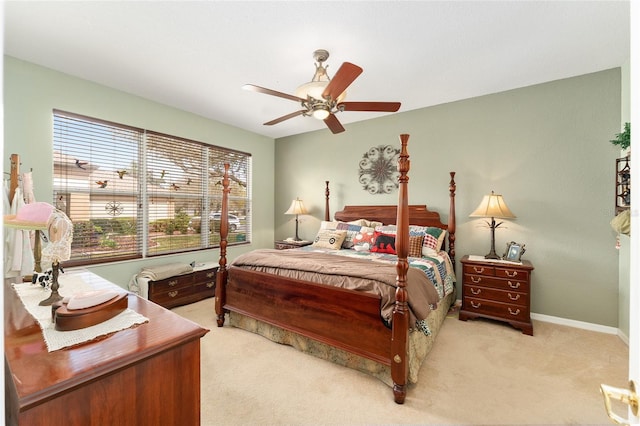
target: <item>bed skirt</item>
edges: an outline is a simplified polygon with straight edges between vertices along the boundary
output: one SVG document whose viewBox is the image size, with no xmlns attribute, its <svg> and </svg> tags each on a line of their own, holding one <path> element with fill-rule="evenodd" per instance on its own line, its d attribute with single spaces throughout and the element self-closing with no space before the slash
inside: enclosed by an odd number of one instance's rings
<svg viewBox="0 0 640 426">
<path fill-rule="evenodd" d="M 332 362 L 363 372 L 377 378 L 389 386 L 393 387 L 390 367 L 372 360 L 359 356 L 300 335 L 296 333 L 254 319 L 235 312 L 229 312 L 229 325 L 258 334 L 278 343 L 291 346 L 301 351 Z M 431 334 L 427 336 L 419 331 L 411 331 L 409 338 L 409 368 L 408 383 L 417 383 L 419 369 L 431 348 L 452 304 L 455 300 L 456 293 L 455 291 L 442 299 L 437 309 L 431 312 L 427 319 L 428 324 Z"/>
</svg>

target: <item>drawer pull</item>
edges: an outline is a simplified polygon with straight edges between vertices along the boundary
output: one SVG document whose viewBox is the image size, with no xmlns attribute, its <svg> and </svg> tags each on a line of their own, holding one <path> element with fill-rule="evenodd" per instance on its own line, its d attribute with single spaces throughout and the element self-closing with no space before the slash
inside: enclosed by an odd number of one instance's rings
<svg viewBox="0 0 640 426">
<path fill-rule="evenodd" d="M 518 271 L 511 271 L 505 270 L 505 273 L 507 276 L 512 278 L 517 276 L 518 275 Z"/>
<path fill-rule="evenodd" d="M 168 296 L 172 298 L 176 297 L 177 296 L 179 292 L 177 291 L 170 291 L 169 293 L 168 291 Z"/>
<path fill-rule="evenodd" d="M 471 304 L 473 308 L 477 309 L 481 307 L 481 303 L 472 301 L 470 301 Z"/>
<path fill-rule="evenodd" d="M 516 294 L 515 296 L 510 293 L 508 293 L 508 296 L 510 300 L 515 301 L 520 300 L 518 299 L 522 296 L 520 294 Z"/>
<path fill-rule="evenodd" d="M 482 278 L 480 277 L 475 277 L 471 276 L 470 278 L 472 282 L 477 284 L 481 282 L 482 280 Z"/>
<path fill-rule="evenodd" d="M 479 267 L 473 266 L 474 271 L 477 273 L 483 273 L 484 271 L 484 267 Z"/>
<path fill-rule="evenodd" d="M 207 278 L 211 278 L 215 276 L 215 272 L 208 272 L 206 275 Z"/>
<path fill-rule="evenodd" d="M 519 314 L 520 313 L 520 309 L 515 309 L 517 310 L 513 311 L 510 306 L 508 309 L 508 310 L 510 314 L 515 316 Z"/>
<path fill-rule="evenodd" d="M 211 281 L 213 282 L 207 282 L 206 285 L 207 288 L 213 288 L 215 286 L 215 282 Z"/>
<path fill-rule="evenodd" d="M 514 289 L 518 289 L 521 285 L 521 283 L 520 282 L 516 282 L 508 281 L 508 285 L 512 288 Z"/>
<path fill-rule="evenodd" d="M 481 293 L 481 289 L 475 289 L 471 287 L 470 286 L 470 290 L 473 295 L 479 295 Z"/>
<path fill-rule="evenodd" d="M 169 287 L 170 286 L 174 286 L 178 284 L 178 280 L 176 279 L 177 280 L 172 280 L 168 282 Z"/>
</svg>

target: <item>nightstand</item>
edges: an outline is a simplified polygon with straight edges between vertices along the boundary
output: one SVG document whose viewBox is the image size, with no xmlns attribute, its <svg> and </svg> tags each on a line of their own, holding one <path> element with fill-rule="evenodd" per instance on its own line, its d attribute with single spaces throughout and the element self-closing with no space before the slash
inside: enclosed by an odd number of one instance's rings
<svg viewBox="0 0 640 426">
<path fill-rule="evenodd" d="M 480 256 L 464 256 L 461 260 L 463 269 L 462 284 L 462 307 L 459 313 L 459 319 L 463 321 L 480 317 L 506 322 L 519 329 L 525 334 L 533 335 L 533 328 L 530 316 L 530 297 L 531 293 L 530 278 L 531 273 L 534 268 L 531 262 L 524 260 L 520 263 L 487 260 Z"/>
<path fill-rule="evenodd" d="M 276 240 L 274 245 L 276 249 L 281 250 L 296 248 L 307 246 L 312 244 L 312 241 L 307 241 L 301 240 L 303 241 L 283 240 Z"/>
</svg>

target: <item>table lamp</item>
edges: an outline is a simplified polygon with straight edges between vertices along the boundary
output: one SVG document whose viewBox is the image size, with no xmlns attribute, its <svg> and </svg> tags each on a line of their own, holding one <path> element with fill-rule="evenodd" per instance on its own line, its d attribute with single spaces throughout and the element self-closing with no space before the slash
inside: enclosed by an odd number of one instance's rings
<svg viewBox="0 0 640 426">
<path fill-rule="evenodd" d="M 491 218 L 491 222 L 487 221 L 487 224 L 491 230 L 491 245 L 490 252 L 484 257 L 487 259 L 500 259 L 500 256 L 497 255 L 495 251 L 495 229 L 502 225 L 502 222 L 496 224 L 495 218 L 512 219 L 516 217 L 508 208 L 501 194 L 496 194 L 492 191 L 490 195 L 485 195 L 480 204 L 470 215 L 470 217 L 474 217 Z"/>
<path fill-rule="evenodd" d="M 301 241 L 298 235 L 298 215 L 303 214 L 307 214 L 307 211 L 302 201 L 298 198 L 294 199 L 291 204 L 291 205 L 287 211 L 283 214 L 290 215 L 295 215 L 295 222 L 296 224 L 294 241 Z"/>
<path fill-rule="evenodd" d="M 52 268 L 52 274 L 51 295 L 46 299 L 41 301 L 39 305 L 46 306 L 63 299 L 58 293 L 58 276 L 60 269 L 60 261 L 69 260 L 71 256 L 71 247 L 73 235 L 73 225 L 70 219 L 60 210 L 54 209 L 48 221 L 49 243 L 42 249 L 42 256 L 45 262 L 51 262 Z"/>
<path fill-rule="evenodd" d="M 64 298 L 58 293 L 59 285 L 58 278 L 60 270 L 60 261 L 70 260 L 73 231 L 73 225 L 69 218 L 61 211 L 56 209 L 50 204 L 43 202 L 34 202 L 22 206 L 16 215 L 4 215 L 4 226 L 20 229 L 42 231 L 48 230 L 49 242 L 42 250 L 43 263 L 51 263 L 52 271 L 51 280 L 51 295 L 39 303 L 42 306 L 48 306 Z"/>
</svg>

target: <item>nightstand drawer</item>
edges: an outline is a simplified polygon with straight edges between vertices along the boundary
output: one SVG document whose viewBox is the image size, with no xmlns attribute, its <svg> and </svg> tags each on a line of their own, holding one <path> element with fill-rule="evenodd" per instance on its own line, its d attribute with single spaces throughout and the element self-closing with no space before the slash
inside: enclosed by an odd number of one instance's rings
<svg viewBox="0 0 640 426">
<path fill-rule="evenodd" d="M 519 305 L 509 304 L 486 300 L 466 297 L 464 301 L 462 308 L 467 311 L 485 315 L 499 319 L 503 319 L 515 321 L 530 321 L 530 315 L 529 311 L 526 307 Z"/>
<path fill-rule="evenodd" d="M 471 274 L 489 276 L 495 276 L 495 268 L 492 266 L 473 264 L 464 264 L 463 269 L 464 274 Z"/>
<path fill-rule="evenodd" d="M 490 287 L 506 290 L 515 290 L 527 293 L 529 292 L 529 280 L 505 279 L 485 276 L 477 275 L 464 275 L 463 280 L 463 285 L 472 285 Z"/>
<path fill-rule="evenodd" d="M 523 280 L 528 281 L 529 277 L 529 272 L 526 270 L 514 269 L 516 268 L 495 267 L 495 274 L 497 277 L 501 277 L 505 278 Z"/>
<path fill-rule="evenodd" d="M 465 284 L 463 292 L 465 297 L 476 299 L 482 299 L 506 303 L 515 305 L 528 306 L 528 294 L 519 292 L 501 290 L 484 287 L 479 287 Z"/>
</svg>

